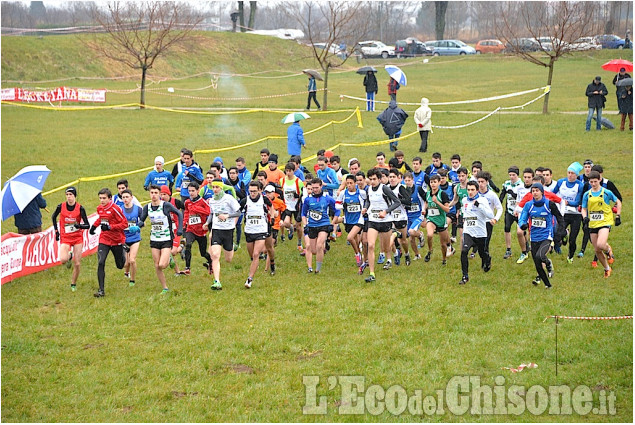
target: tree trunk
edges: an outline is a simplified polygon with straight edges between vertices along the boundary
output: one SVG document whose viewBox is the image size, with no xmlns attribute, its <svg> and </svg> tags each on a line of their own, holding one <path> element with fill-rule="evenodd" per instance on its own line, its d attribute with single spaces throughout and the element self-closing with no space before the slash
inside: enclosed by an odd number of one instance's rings
<svg viewBox="0 0 635 425">
<path fill-rule="evenodd" d="M 147 68 L 144 64 L 142 67 L 142 75 L 140 95 L 140 107 L 141 109 L 145 109 L 145 95 L 146 93 L 145 88 L 146 78 Z"/>
<path fill-rule="evenodd" d="M 245 28 L 244 11 L 244 1 L 238 1 L 239 11 L 239 18 L 240 30 L 241 32 L 245 32 Z"/>
<path fill-rule="evenodd" d="M 328 89 L 328 77 L 330 65 L 330 62 L 327 62 L 325 68 L 324 73 L 325 71 L 324 80 L 324 93 L 323 97 L 322 110 L 325 111 L 327 110 Z"/>
<path fill-rule="evenodd" d="M 250 10 L 249 17 L 248 26 L 251 30 L 255 28 L 255 19 L 257 6 L 257 2 L 255 1 L 250 1 Z"/>
<path fill-rule="evenodd" d="M 553 71 L 555 63 L 555 59 L 552 57 L 550 60 L 548 68 L 549 69 L 548 76 L 547 85 L 551 86 L 552 81 Z M 545 95 L 544 99 L 543 108 L 543 114 L 548 114 L 548 104 L 549 100 L 550 92 Z"/>
<path fill-rule="evenodd" d="M 435 1 L 435 34 L 437 40 L 441 40 L 444 38 L 445 24 L 445 16 L 448 4 L 448 1 Z"/>
<path fill-rule="evenodd" d="M 619 19 L 618 14 L 618 9 L 620 5 L 620 3 L 616 1 L 612 2 L 610 2 L 611 6 L 609 19 L 606 21 L 605 26 L 605 34 L 612 34 L 614 31 L 615 24 L 618 19 Z"/>
</svg>

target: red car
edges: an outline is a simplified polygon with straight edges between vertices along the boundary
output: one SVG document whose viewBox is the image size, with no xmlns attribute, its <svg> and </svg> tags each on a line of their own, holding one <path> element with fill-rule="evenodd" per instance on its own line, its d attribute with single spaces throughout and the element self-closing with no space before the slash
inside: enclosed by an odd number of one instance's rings
<svg viewBox="0 0 635 425">
<path fill-rule="evenodd" d="M 481 40 L 476 43 L 475 49 L 477 54 L 486 53 L 501 53 L 505 48 L 504 44 L 500 40 L 494 39 L 488 39 L 486 40 Z"/>
</svg>

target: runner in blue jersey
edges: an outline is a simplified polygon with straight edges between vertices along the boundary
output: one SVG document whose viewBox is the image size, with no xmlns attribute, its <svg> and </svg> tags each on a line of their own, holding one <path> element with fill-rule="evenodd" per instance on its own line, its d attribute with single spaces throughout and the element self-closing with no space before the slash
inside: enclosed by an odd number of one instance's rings
<svg viewBox="0 0 635 425">
<path fill-rule="evenodd" d="M 133 194 L 129 189 L 125 189 L 120 196 L 123 201 L 122 211 L 128 223 L 128 227 L 124 230 L 125 240 L 124 250 L 126 253 L 126 261 L 124 265 L 124 274 L 129 280 L 129 286 L 134 286 L 136 277 L 137 266 L 136 259 L 141 239 L 139 220 L 142 211 L 141 207 L 133 203 Z"/>
<path fill-rule="evenodd" d="M 112 198 L 114 204 L 123 209 L 124 202 L 121 196 L 124 190 L 129 189 L 129 184 L 127 179 L 120 179 L 117 183 L 117 189 L 118 193 Z M 137 198 L 133 194 L 132 199 L 133 204 L 141 206 L 141 205 Z"/>
<path fill-rule="evenodd" d="M 409 196 L 409 202 L 405 206 L 408 224 L 407 227 L 407 234 L 410 240 L 410 244 L 413 250 L 414 256 L 412 259 L 417 260 L 421 259 L 418 248 L 418 241 L 421 234 L 419 227 L 426 218 L 422 215 L 423 205 L 426 194 L 422 187 L 415 185 L 412 173 L 406 171 L 404 178 L 406 191 Z M 411 257 L 408 252 L 405 257 L 405 262 L 408 267 L 411 262 Z"/>
<path fill-rule="evenodd" d="M 576 242 L 580 229 L 582 223 L 581 206 L 585 183 L 578 179 L 579 163 L 572 163 L 568 168 L 567 173 L 567 177 L 559 179 L 554 188 L 553 193 L 557 195 L 564 200 L 566 204 L 564 212 L 564 222 L 565 228 L 569 227 L 569 233 L 568 237 L 569 249 L 567 261 L 572 264 L 577 246 Z M 559 249 L 560 242 L 558 240 L 554 249 Z M 563 244 L 568 240 L 564 237 Z"/>
<path fill-rule="evenodd" d="M 335 199 L 326 194 L 322 193 L 323 181 L 318 178 L 311 180 L 312 194 L 304 200 L 302 210 L 302 220 L 305 227 L 308 227 L 308 233 L 310 244 L 308 248 L 316 257 L 316 263 L 315 274 L 320 273 L 324 257 L 326 239 L 333 229 L 329 216 L 329 210 L 335 211 L 334 215 L 339 217 L 340 211 L 335 209 Z"/>
<path fill-rule="evenodd" d="M 412 161 L 412 169 L 413 167 L 412 177 L 414 182 L 414 186 L 421 187 L 425 192 L 427 189 L 427 185 L 425 177 L 426 175 L 424 170 L 422 170 L 422 157 L 414 157 Z"/>
<path fill-rule="evenodd" d="M 544 195 L 544 189 L 541 183 L 534 183 L 531 187 L 531 191 L 533 199 L 525 204 L 518 222 L 522 230 L 527 230 L 531 223 L 530 239 L 532 256 L 538 276 L 534 279 L 533 284 L 537 285 L 542 281 L 547 289 L 551 288 L 551 284 L 549 278 L 553 276 L 553 265 L 551 261 L 547 256 L 557 227 L 553 220 L 554 216 L 558 222 L 562 223 L 562 217 L 558 208 L 558 205 L 548 200 Z M 546 272 L 543 266 L 543 262 L 546 266 Z"/>
<path fill-rule="evenodd" d="M 192 182 L 198 183 L 196 185 L 202 185 L 204 178 L 200 166 L 193 161 L 193 153 L 191 150 L 185 149 L 182 154 L 182 163 L 181 170 L 176 177 L 175 184 L 176 188 L 179 190 L 183 202 L 191 198 L 188 191 L 188 185 Z"/>
<path fill-rule="evenodd" d="M 345 179 L 346 189 L 339 194 L 336 203 L 336 208 L 344 211 L 344 215 L 335 220 L 337 222 L 343 222 L 345 226 L 345 231 L 348 233 L 347 240 L 353 249 L 355 256 L 357 267 L 361 267 L 363 260 L 360 250 L 360 244 L 364 222 L 364 218 L 361 212 L 363 206 L 366 199 L 366 192 L 362 189 L 358 188 L 356 184 L 356 177 L 348 173 Z"/>
<path fill-rule="evenodd" d="M 361 252 L 363 261 L 359 268 L 358 273 L 361 276 L 368 265 L 368 214 L 362 214 L 363 221 L 361 237 L 362 248 Z M 365 173 L 362 171 L 358 171 L 355 175 L 356 185 L 360 190 L 364 190 L 367 197 L 368 195 L 369 185 L 368 185 Z M 350 166 L 348 167 L 352 169 L 354 167 Z"/>
<path fill-rule="evenodd" d="M 442 169 L 437 172 L 440 177 L 440 182 L 439 189 L 443 191 L 447 194 L 451 204 L 451 207 L 449 211 L 446 215 L 446 219 L 449 228 L 451 224 L 451 236 L 449 240 L 449 244 L 446 252 L 446 256 L 451 256 L 455 253 L 455 249 L 452 244 L 456 242 L 457 226 L 458 222 L 457 217 L 457 210 L 456 205 L 452 203 L 454 196 L 454 187 L 453 183 L 449 181 L 448 177 L 449 171 Z"/>
<path fill-rule="evenodd" d="M 160 187 L 165 185 L 171 189 L 174 183 L 174 178 L 170 172 L 164 169 L 164 165 L 165 161 L 162 156 L 157 156 L 155 159 L 155 169 L 149 172 L 145 179 L 144 186 L 144 190 L 149 190 L 149 186 L 152 184 L 156 185 Z"/>
</svg>

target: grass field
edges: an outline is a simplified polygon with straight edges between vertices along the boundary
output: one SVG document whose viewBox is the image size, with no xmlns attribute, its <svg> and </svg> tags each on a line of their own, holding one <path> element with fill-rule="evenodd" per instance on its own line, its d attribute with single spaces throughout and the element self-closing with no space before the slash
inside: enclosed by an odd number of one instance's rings
<svg viewBox="0 0 635 425">
<path fill-rule="evenodd" d="M 106 298 L 94 300 L 96 256 L 83 259 L 78 292 L 69 291 L 70 272 L 62 266 L 16 280 L 2 287 L 2 420 L 8 422 L 100 422 L 325 421 L 624 422 L 633 420 L 633 321 L 562 321 L 558 327 L 559 369 L 555 378 L 554 322 L 542 320 L 550 314 L 593 316 L 632 314 L 633 297 L 632 228 L 633 138 L 629 131 L 584 132 L 584 115 L 558 113 L 586 110 L 585 87 L 597 74 L 609 85 L 612 75 L 599 66 L 617 55 L 632 55 L 632 51 L 605 51 L 562 59 L 557 65 L 550 104 L 553 114 L 498 114 L 474 126 L 455 130 L 436 129 L 430 140 L 430 152 L 439 150 L 446 159 L 459 152 L 465 165 L 479 158 L 501 184 L 509 166 L 550 166 L 559 179 L 571 162 L 591 158 L 605 167 L 605 176 L 614 181 L 624 197 L 623 224 L 610 235 L 617 258 L 613 276 L 605 281 L 600 270 L 591 268 L 589 255 L 569 266 L 564 256 L 553 256 L 556 273 L 552 292 L 532 287 L 533 264 L 505 261 L 502 224 L 496 226 L 492 241 L 493 271 L 485 275 L 472 263 L 469 285 L 456 285 L 461 276 L 459 256 L 451 257 L 444 269 L 437 247 L 432 261 L 378 272 L 376 285 L 365 284 L 355 271 L 351 249 L 341 240 L 332 245 L 320 277 L 306 274 L 305 260 L 295 252 L 295 240 L 277 245 L 278 271 L 274 278 L 258 270 L 252 291 L 242 289 L 248 266 L 246 249 L 239 249 L 232 264 L 222 264 L 223 292 L 210 292 L 210 279 L 193 255 L 193 275 L 186 279 L 169 276 L 170 296 L 161 297 L 144 232 L 136 287 L 132 288 L 110 259 L 107 264 Z M 248 142 L 265 136 L 286 134 L 278 113 L 262 112 L 243 115 L 198 115 L 149 110 L 50 111 L 2 106 L 2 181 L 26 165 L 44 163 L 52 169 L 45 191 L 82 176 L 103 175 L 150 166 L 156 154 L 173 159 L 181 148 L 210 149 Z M 416 388 L 431 396 L 457 375 L 479 376 L 483 384 L 494 385 L 494 377 L 504 376 L 506 386 L 588 385 L 596 407 L 603 391 L 616 394 L 616 415 L 534 415 L 527 411 L 516 417 L 479 414 L 426 416 L 381 414 L 338 415 L 338 408 L 345 405 L 339 384 L 329 388 L 328 376 L 363 375 L 366 387 L 400 385 L 411 395 Z M 399 91 L 399 101 L 416 102 L 424 95 L 434 102 L 486 97 L 544 86 L 546 70 L 513 58 L 485 56 L 435 59 L 427 64 L 402 61 L 410 83 Z M 199 54 L 176 58 L 155 69 L 156 75 L 178 77 L 216 69 L 242 73 L 273 69 L 294 72 L 312 66 L 295 44 L 267 39 L 278 51 L 298 53 L 272 56 L 270 62 L 248 53 L 263 46 L 240 33 L 238 41 L 214 33 Z M 55 56 L 51 50 L 80 51 L 72 41 L 62 37 L 38 39 L 2 37 L 2 79 L 34 81 L 75 76 L 113 76 L 131 73 L 79 55 L 65 70 L 53 65 L 69 56 Z M 176 87 L 176 93 L 204 97 L 257 97 L 305 90 L 306 77 L 298 76 L 278 79 L 220 78 L 217 88 L 194 93 L 182 90 L 208 86 L 209 76 L 161 82 L 149 87 Z M 362 112 L 364 129 L 357 128 L 355 120 L 329 127 L 307 137 L 308 154 L 343 141 L 364 143 L 385 138 L 375 120 L 377 113 Z M 306 132 L 333 119 L 344 119 L 358 103 L 338 100 L 338 94 L 363 95 L 361 81 L 352 62 L 347 70 L 330 75 L 330 109 L 347 109 L 336 114 L 315 114 L 303 124 Z M 237 102 L 171 97 L 149 92 L 149 105 L 200 108 L 207 107 L 303 108 L 305 95 Z M 521 104 L 536 96 L 532 94 L 492 103 L 433 108 L 434 125 L 458 125 L 481 117 L 458 110 L 484 111 Z M 317 396 L 327 396 L 327 415 L 302 415 L 305 398 L 304 376 L 320 376 Z M 220 154 L 228 163 L 243 155 L 252 169 L 264 145 L 286 157 L 285 140 L 270 141 Z M 23 85 L 27 87 L 64 85 L 122 90 L 134 88 L 136 81 L 101 80 Z M 114 180 L 80 183 L 78 201 L 94 212 L 100 187 L 115 187 Z M 380 147 L 346 147 L 336 151 L 345 161 L 356 156 L 369 169 Z M 129 176 L 132 191 L 143 201 L 143 173 Z M 418 136 L 400 142 L 407 158 L 417 155 Z M 138 95 L 109 94 L 108 105 L 136 102 Z M 514 374 L 500 369 L 534 361 L 539 367 Z M 64 199 L 60 191 L 47 197 L 51 210 Z M 240 60 L 231 60 L 232 51 L 212 46 L 240 46 Z M 385 73 L 379 71 L 380 100 L 385 100 Z M 205 168 L 216 154 L 204 154 L 195 158 Z M 608 111 L 616 110 L 614 92 L 609 86 Z M 15 231 L 12 218 L 3 223 L 2 232 Z M 33 59 L 28 67 L 18 58 L 20 52 Z M 542 101 L 528 107 L 525 112 L 540 112 Z"/>
</svg>

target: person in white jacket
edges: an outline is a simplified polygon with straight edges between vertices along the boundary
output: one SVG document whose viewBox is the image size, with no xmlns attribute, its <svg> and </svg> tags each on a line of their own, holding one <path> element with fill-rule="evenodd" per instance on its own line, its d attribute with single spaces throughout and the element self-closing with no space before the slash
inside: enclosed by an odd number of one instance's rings
<svg viewBox="0 0 635 425">
<path fill-rule="evenodd" d="M 432 112 L 428 105 L 429 101 L 427 98 L 421 98 L 421 106 L 415 111 L 414 120 L 420 133 L 421 141 L 419 152 L 427 152 L 428 136 L 432 131 L 431 118 Z"/>
</svg>

